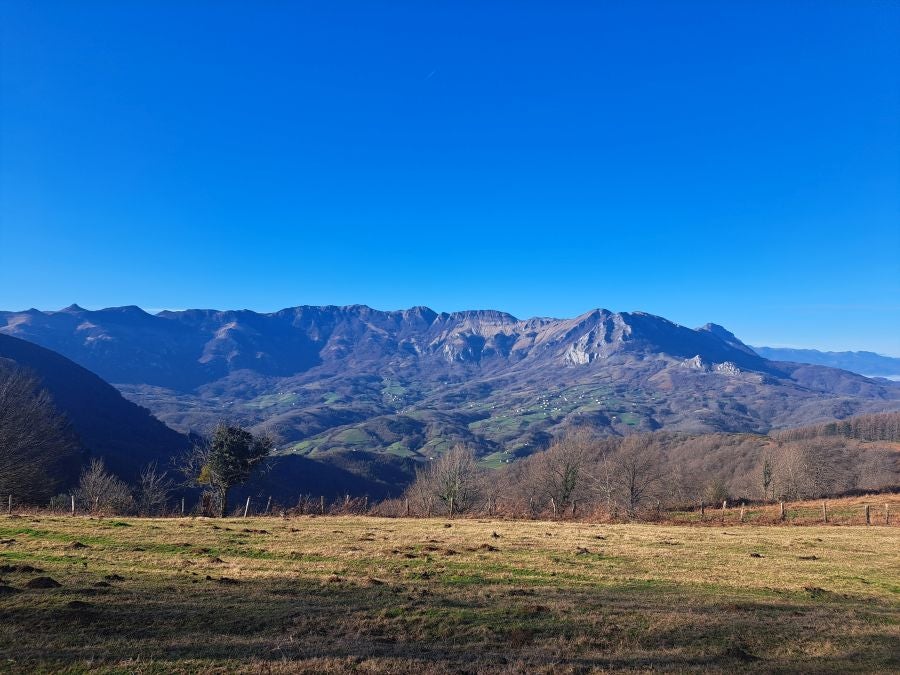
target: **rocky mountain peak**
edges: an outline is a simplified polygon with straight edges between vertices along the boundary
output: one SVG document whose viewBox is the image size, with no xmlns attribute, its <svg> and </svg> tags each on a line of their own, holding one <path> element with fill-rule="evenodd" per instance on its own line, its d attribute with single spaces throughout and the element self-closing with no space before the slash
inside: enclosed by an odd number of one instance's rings
<svg viewBox="0 0 900 675">
<path fill-rule="evenodd" d="M 685 360 L 699 354 L 706 363 L 733 362 L 739 369 L 766 370 L 766 363 L 724 328 L 711 324 L 695 331 L 646 312 L 618 313 L 599 307 L 571 319 L 536 318 L 523 321 L 504 311 L 472 310 L 440 314 L 425 306 L 387 312 L 364 305 L 336 306 L 301 306 L 273 312 L 202 310 L 166 311 L 152 316 L 134 305 L 87 312 L 76 305 L 66 311 L 33 315 L 0 311 L 0 332 L 23 337 L 58 350 L 114 382 L 152 384 L 180 389 L 212 381 L 234 371 L 248 369 L 265 376 L 292 376 L 318 366 L 336 366 L 343 362 L 377 365 L 398 358 L 409 367 L 428 370 L 433 357 L 450 364 L 472 364 L 496 370 L 521 362 L 584 366 L 605 361 L 616 354 L 661 355 Z M 77 315 L 76 323 L 61 319 Z"/>
<path fill-rule="evenodd" d="M 704 331 L 718 338 L 730 346 L 748 354 L 757 354 L 754 350 L 745 344 L 732 333 L 722 326 L 714 323 L 708 323 L 696 330 L 700 331 Z"/>
</svg>

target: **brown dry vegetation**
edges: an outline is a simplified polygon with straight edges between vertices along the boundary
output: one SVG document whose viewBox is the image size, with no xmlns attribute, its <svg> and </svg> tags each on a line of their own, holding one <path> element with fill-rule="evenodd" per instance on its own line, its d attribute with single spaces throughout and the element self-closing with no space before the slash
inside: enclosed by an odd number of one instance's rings
<svg viewBox="0 0 900 675">
<path fill-rule="evenodd" d="M 824 524 L 822 505 L 826 504 L 825 513 L 828 525 L 866 525 L 866 507 L 868 507 L 870 525 L 900 527 L 900 493 L 889 493 L 823 500 L 809 500 L 784 503 L 785 519 L 781 519 L 780 504 L 753 504 L 745 506 L 730 504 L 723 510 L 719 504 L 707 506 L 702 520 L 699 510 L 663 512 L 660 522 L 678 525 L 715 525 L 719 524 L 734 525 L 748 524 L 757 525 L 784 525 L 788 526 Z M 741 522 L 741 511 L 745 516 Z"/>
<path fill-rule="evenodd" d="M 614 670 L 885 671 L 900 668 L 900 531 L 893 527 L 682 527 L 561 522 L 325 517 L 234 519 L 102 519 L 24 514 L 0 519 L 0 649 L 4 671 L 257 672 L 574 672 Z M 28 588 L 30 582 L 45 576 L 59 582 L 59 588 Z"/>
</svg>

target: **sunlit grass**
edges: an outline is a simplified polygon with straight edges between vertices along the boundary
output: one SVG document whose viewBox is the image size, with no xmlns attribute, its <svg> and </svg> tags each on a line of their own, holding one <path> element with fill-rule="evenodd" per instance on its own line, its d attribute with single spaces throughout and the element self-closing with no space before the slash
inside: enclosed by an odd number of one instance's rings
<svg viewBox="0 0 900 675">
<path fill-rule="evenodd" d="M 8 591 L 0 595 L 0 644 L 5 670 L 252 671 L 412 671 L 485 670 L 521 672 L 627 668 L 682 671 L 696 669 L 844 671 L 896 669 L 900 631 L 900 529 L 880 527 L 686 527 L 558 522 L 324 517 L 236 519 L 93 519 L 59 516 L 0 518 L 0 565 L 39 567 L 42 572 L 0 572 Z M 26 589 L 28 580 L 48 575 L 63 585 L 54 589 Z"/>
</svg>

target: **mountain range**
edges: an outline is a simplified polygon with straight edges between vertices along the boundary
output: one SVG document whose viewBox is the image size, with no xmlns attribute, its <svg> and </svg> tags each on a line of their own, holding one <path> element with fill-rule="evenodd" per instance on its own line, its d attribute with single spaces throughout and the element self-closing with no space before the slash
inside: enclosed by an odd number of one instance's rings
<svg viewBox="0 0 900 675">
<path fill-rule="evenodd" d="M 280 453 L 319 456 L 335 453 L 372 451 L 416 459 L 432 457 L 458 441 L 475 447 L 487 463 L 498 464 L 539 449 L 555 434 L 573 426 L 588 425 L 610 435 L 662 428 L 695 433 L 711 431 L 764 431 L 864 413 L 900 409 L 900 385 L 825 366 L 765 359 L 723 327 L 711 323 L 694 330 L 646 313 L 595 309 L 571 319 L 535 318 L 523 320 L 495 310 L 439 313 L 423 306 L 400 311 L 380 311 L 364 306 L 301 306 L 270 313 L 194 309 L 150 314 L 134 306 L 89 311 L 75 305 L 59 311 L 0 312 L 0 332 L 51 348 L 113 383 L 127 398 L 147 408 L 178 432 L 204 431 L 221 417 L 276 432 Z"/>
<path fill-rule="evenodd" d="M 820 365 L 843 369 L 870 377 L 881 377 L 891 379 L 900 379 L 900 358 L 887 356 L 868 351 L 845 351 L 839 352 L 808 349 L 761 347 L 753 347 L 754 351 L 763 357 L 770 360 L 799 362 Z"/>
</svg>

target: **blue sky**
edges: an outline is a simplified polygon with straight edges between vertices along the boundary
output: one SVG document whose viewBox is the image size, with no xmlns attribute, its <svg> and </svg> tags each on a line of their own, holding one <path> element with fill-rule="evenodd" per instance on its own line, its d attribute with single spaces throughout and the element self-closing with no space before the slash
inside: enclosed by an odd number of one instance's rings
<svg viewBox="0 0 900 675">
<path fill-rule="evenodd" d="M 496 307 L 520 316 L 571 316 L 595 307 L 653 312 L 687 325 L 720 322 L 749 343 L 900 352 L 900 4 L 885 1 L 509 3 L 371 2 L 36 2 L 0 1 L 0 309 L 137 304 L 146 308 L 212 307 L 269 310 L 301 304 L 367 304 L 384 310 L 423 304 L 438 310 Z"/>
</svg>

